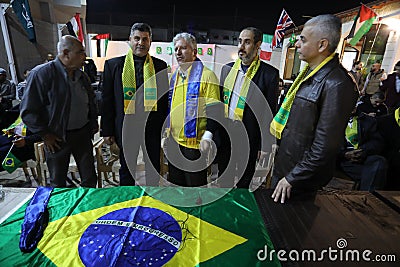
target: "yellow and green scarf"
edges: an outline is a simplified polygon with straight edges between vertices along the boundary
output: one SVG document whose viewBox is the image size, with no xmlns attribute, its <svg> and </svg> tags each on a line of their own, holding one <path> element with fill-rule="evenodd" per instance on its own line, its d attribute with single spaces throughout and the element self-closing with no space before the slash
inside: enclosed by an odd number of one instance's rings
<svg viewBox="0 0 400 267">
<path fill-rule="evenodd" d="M 310 78 L 326 64 L 335 57 L 335 52 L 328 57 L 323 61 L 313 70 L 307 76 L 307 74 L 310 69 L 308 63 L 305 67 L 297 77 L 291 86 L 279 110 L 273 119 L 270 124 L 270 130 L 271 134 L 275 136 L 276 138 L 281 139 L 281 135 L 286 124 L 289 116 L 291 107 L 295 98 L 296 94 L 302 83 L 304 81 Z"/>
<path fill-rule="evenodd" d="M 15 120 L 16 121 L 9 126 L 9 127 L 2 130 L 4 135 L 13 136 L 11 135 L 26 136 L 26 126 L 23 122 L 20 116 Z"/>
<path fill-rule="evenodd" d="M 357 149 L 358 147 L 358 117 L 356 116 L 352 118 L 352 120 L 351 125 L 349 122 L 345 130 L 345 133 L 346 139 L 349 143 L 353 145 L 354 149 Z"/>
<path fill-rule="evenodd" d="M 400 107 L 396 109 L 394 113 L 395 119 L 398 125 L 400 126 Z"/>
<path fill-rule="evenodd" d="M 251 64 L 245 75 L 245 79 L 241 87 L 239 99 L 237 105 L 235 109 L 235 119 L 242 120 L 247 94 L 249 90 L 250 84 L 252 79 L 256 73 L 260 65 L 260 60 L 258 56 Z M 227 76 L 224 85 L 223 91 L 224 95 L 225 117 L 227 118 L 229 115 L 229 103 L 234 86 L 237 75 L 239 70 L 241 66 L 241 60 L 237 59 L 234 64 Z"/>
<path fill-rule="evenodd" d="M 132 49 L 129 50 L 126 56 L 122 73 L 122 81 L 124 97 L 124 114 L 135 114 L 135 105 L 136 83 L 135 69 Z M 157 111 L 157 91 L 154 65 L 151 57 L 148 53 L 144 65 L 144 111 Z"/>
</svg>

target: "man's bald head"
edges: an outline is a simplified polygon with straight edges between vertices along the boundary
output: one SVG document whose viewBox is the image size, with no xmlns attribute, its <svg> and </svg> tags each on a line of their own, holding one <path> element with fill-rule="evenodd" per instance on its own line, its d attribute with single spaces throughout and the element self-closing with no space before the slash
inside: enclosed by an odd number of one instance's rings
<svg viewBox="0 0 400 267">
<path fill-rule="evenodd" d="M 66 35 L 61 37 L 61 38 L 57 45 L 58 57 L 67 69 L 73 70 L 78 69 L 82 67 L 85 59 L 86 59 L 86 53 L 84 48 L 81 42 L 75 37 L 70 35 Z"/>
</svg>

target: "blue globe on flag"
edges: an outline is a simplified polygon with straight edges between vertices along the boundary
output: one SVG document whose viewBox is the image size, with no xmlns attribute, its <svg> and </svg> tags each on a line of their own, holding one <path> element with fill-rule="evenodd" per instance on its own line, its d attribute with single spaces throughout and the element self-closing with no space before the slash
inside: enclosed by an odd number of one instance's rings
<svg viewBox="0 0 400 267">
<path fill-rule="evenodd" d="M 136 207 L 120 209 L 109 213 L 95 220 L 85 231 L 79 241 L 78 250 L 82 263 L 86 266 L 162 266 L 170 260 L 180 248 L 182 240 L 182 231 L 178 222 L 169 214 L 159 209 L 147 207 L 138 206 Z"/>
</svg>

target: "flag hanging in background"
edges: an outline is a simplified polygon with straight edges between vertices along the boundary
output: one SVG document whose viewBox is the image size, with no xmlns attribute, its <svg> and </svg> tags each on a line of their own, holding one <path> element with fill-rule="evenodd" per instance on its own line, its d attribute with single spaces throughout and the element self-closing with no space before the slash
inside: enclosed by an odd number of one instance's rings
<svg viewBox="0 0 400 267">
<path fill-rule="evenodd" d="M 377 16 L 377 14 L 371 9 L 363 4 L 361 4 L 361 6 L 356 17 L 354 18 L 354 22 L 348 36 L 347 35 L 346 39 L 351 39 L 349 43 L 350 45 L 355 46 L 358 42 L 370 29 Z"/>
<path fill-rule="evenodd" d="M 128 187 L 96 188 L 54 188 L 48 203 L 49 219 L 42 237 L 32 253 L 22 253 L 19 248 L 19 243 L 24 216 L 30 216 L 27 204 L 24 205 L 4 221 L 0 226 L 0 265 L 7 266 L 151 266 L 281 266 L 276 254 L 261 263 L 257 256 L 259 251 L 266 247 L 271 252 L 274 248 L 269 236 L 253 193 L 246 189 L 226 190 L 219 188 L 148 187 L 130 186 Z M 186 206 L 168 204 L 158 199 L 179 199 L 183 200 Z M 210 196 L 214 201 L 206 201 Z M 199 200 L 208 204 L 198 204 Z"/>
<path fill-rule="evenodd" d="M 274 36 L 272 42 L 272 48 L 281 48 L 283 43 L 284 34 L 286 30 L 290 28 L 293 24 L 293 22 L 287 13 L 285 9 L 283 9 L 277 24 Z"/>
<path fill-rule="evenodd" d="M 80 18 L 80 14 L 78 13 L 76 13 L 71 19 L 70 21 L 66 23 L 66 25 L 68 29 L 69 34 L 74 36 L 78 38 L 83 44 L 84 42 L 84 37 L 83 30 Z"/>
<path fill-rule="evenodd" d="M 8 153 L 4 159 L 2 163 L 2 165 L 3 169 L 10 173 L 14 172 L 17 168 L 21 166 L 22 163 L 11 151 L 14 145 L 14 142 Z"/>
<path fill-rule="evenodd" d="M 28 0 L 12 0 L 10 3 L 19 20 L 27 33 L 29 41 L 30 41 L 35 44 L 36 40 L 35 30 L 32 18 L 30 9 L 29 2 Z"/>
<path fill-rule="evenodd" d="M 260 55 L 260 59 L 270 61 L 272 53 L 272 41 L 273 35 L 263 34 L 263 40 L 261 46 Z"/>
<path fill-rule="evenodd" d="M 106 54 L 108 43 L 110 39 L 110 33 L 107 33 L 103 34 L 99 34 L 94 37 L 97 41 L 96 40 L 97 52 L 97 56 L 100 57 L 105 57 L 106 55 Z"/>
</svg>

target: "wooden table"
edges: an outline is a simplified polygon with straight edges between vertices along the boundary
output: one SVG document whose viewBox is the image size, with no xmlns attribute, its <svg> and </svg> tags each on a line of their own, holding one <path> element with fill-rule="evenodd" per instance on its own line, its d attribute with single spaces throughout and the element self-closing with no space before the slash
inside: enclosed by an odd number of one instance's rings
<svg viewBox="0 0 400 267">
<path fill-rule="evenodd" d="M 400 213 L 400 191 L 377 191 L 373 193 L 373 194 L 395 210 Z"/>
<path fill-rule="evenodd" d="M 378 253 L 380 258 L 396 257 L 396 262 L 371 262 L 361 261 L 357 263 L 343 260 L 330 261 L 328 255 L 323 256 L 323 262 L 301 261 L 281 261 L 283 266 L 400 266 L 400 213 L 395 210 L 373 194 L 368 192 L 352 191 L 322 191 L 313 196 L 293 197 L 285 204 L 276 203 L 271 199 L 272 190 L 261 189 L 256 191 L 255 195 L 266 226 L 276 250 L 284 250 L 288 259 L 288 253 L 294 250 L 301 252 L 305 250 L 313 250 L 317 252 L 330 248 L 345 253 L 349 250 L 359 250 L 360 259 L 363 251 L 368 250 L 373 251 L 369 256 L 372 260 Z M 399 200 L 400 192 L 378 192 L 390 199 Z M 347 259 L 351 259 L 350 253 Z"/>
</svg>

